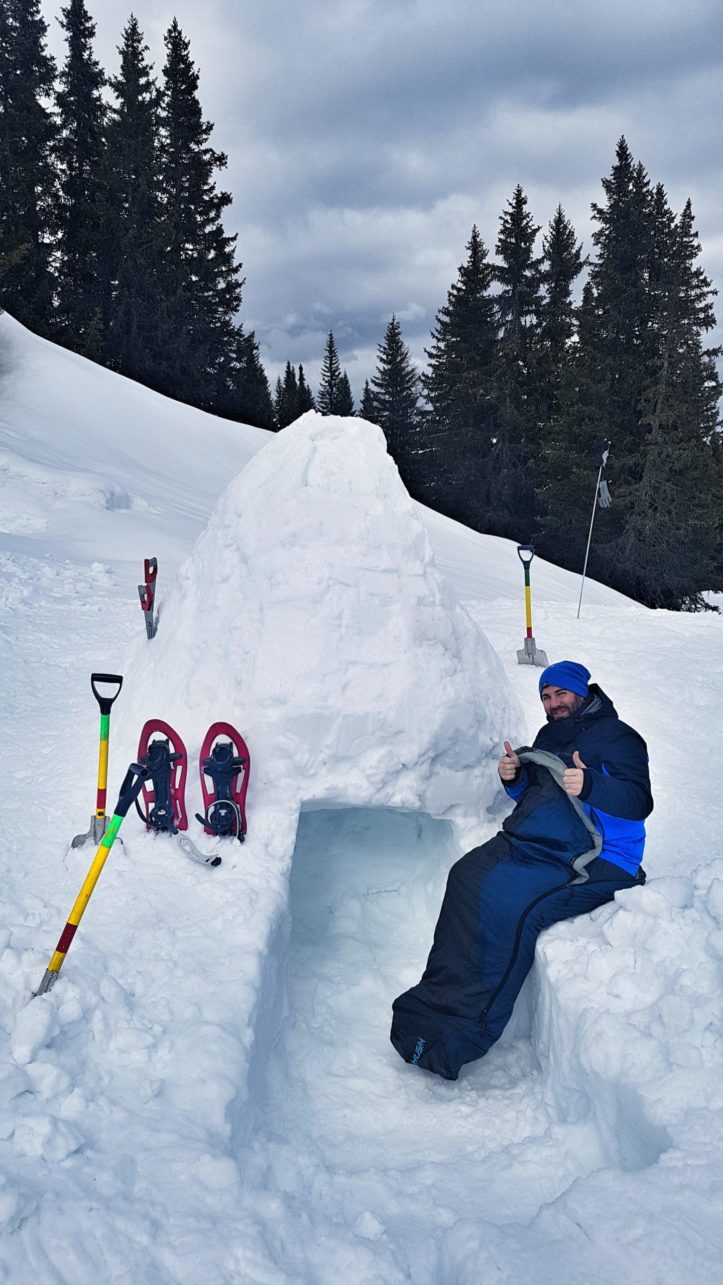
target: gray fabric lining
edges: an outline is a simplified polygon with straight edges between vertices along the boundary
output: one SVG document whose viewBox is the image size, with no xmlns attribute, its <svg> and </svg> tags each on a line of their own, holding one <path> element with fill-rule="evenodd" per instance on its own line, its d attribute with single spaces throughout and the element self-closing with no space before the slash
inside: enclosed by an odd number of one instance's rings
<svg viewBox="0 0 723 1285">
<path fill-rule="evenodd" d="M 575 810 L 591 836 L 593 846 L 573 860 L 572 867 L 579 877 L 571 882 L 577 884 L 586 882 L 588 878 L 586 868 L 595 858 L 599 857 L 603 846 L 603 836 L 597 828 L 580 800 L 575 796 L 569 795 L 564 791 L 563 778 L 565 764 L 557 755 L 545 750 L 522 747 L 516 751 L 521 762 L 531 762 L 548 770 Z"/>
</svg>

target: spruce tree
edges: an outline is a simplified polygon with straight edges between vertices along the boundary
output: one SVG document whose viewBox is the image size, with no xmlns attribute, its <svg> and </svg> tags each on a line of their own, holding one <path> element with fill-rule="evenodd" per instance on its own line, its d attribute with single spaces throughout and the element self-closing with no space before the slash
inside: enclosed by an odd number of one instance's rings
<svg viewBox="0 0 723 1285">
<path fill-rule="evenodd" d="M 539 392 L 536 380 L 535 349 L 538 322 L 542 306 L 542 258 L 534 255 L 535 242 L 540 229 L 534 224 L 523 189 L 518 185 L 501 219 L 496 251 L 500 261 L 494 269 L 494 276 L 500 287 L 496 300 L 499 334 L 495 380 L 495 395 L 497 406 L 497 432 L 487 477 L 486 497 L 491 511 L 487 529 L 494 533 L 526 541 L 531 538 L 534 522 L 535 468 L 539 461 L 542 445 L 539 431 Z"/>
<path fill-rule="evenodd" d="M 702 591 L 723 589 L 723 569 L 720 565 L 719 527 L 723 508 L 723 481 L 719 468 L 720 427 L 717 407 L 723 389 L 714 364 L 721 349 L 703 349 L 703 335 L 715 326 L 711 283 L 696 262 L 700 251 L 690 200 L 677 221 L 672 217 L 662 185 L 657 186 L 653 200 L 650 316 L 656 351 L 640 403 L 640 449 L 633 474 L 622 479 L 618 497 L 625 519 L 624 529 L 602 549 L 600 558 L 608 579 L 651 606 L 694 608 L 703 606 Z"/>
<path fill-rule="evenodd" d="M 607 203 L 594 206 L 596 258 L 582 300 L 570 378 L 562 389 L 560 413 L 554 421 L 538 494 L 541 517 L 540 552 L 575 571 L 582 569 L 596 473 L 604 440 L 612 441 L 607 471 L 613 504 L 597 514 L 588 573 L 652 606 L 696 607 L 702 591 L 720 585 L 720 514 L 723 507 L 723 488 L 717 403 L 721 390 L 715 366 L 716 351 L 704 348 L 704 336 L 714 325 L 711 284 L 696 261 L 700 251 L 689 202 L 676 220 L 661 184 L 652 191 L 644 167 L 635 163 L 624 140 L 620 140 L 611 177 L 602 181 Z"/>
<path fill-rule="evenodd" d="M 53 299 L 50 260 L 52 246 L 55 178 L 51 157 L 56 128 L 46 102 L 53 88 L 55 66 L 46 49 L 47 26 L 40 13 L 40 0 L 2 0 L 0 7 L 0 259 L 0 303 L 20 321 L 44 335 L 51 325 Z"/>
<path fill-rule="evenodd" d="M 635 162 L 624 138 L 619 139 L 611 174 L 602 180 L 605 202 L 592 204 L 595 252 L 579 315 L 577 343 L 572 360 L 572 376 L 561 389 L 559 412 L 547 441 L 545 457 L 537 473 L 540 552 L 567 567 L 582 569 L 594 484 L 604 443 L 612 441 L 609 470 L 614 505 L 597 514 L 589 567 L 590 575 L 603 577 L 607 549 L 624 533 L 628 509 L 620 500 L 620 485 L 634 488 L 641 478 L 643 436 L 640 421 L 640 402 L 653 365 L 654 343 L 652 328 L 651 270 L 655 260 L 650 187 L 644 168 Z"/>
<path fill-rule="evenodd" d="M 650 274 L 653 257 L 653 225 L 650 186 L 644 166 L 635 163 L 625 139 L 621 138 L 617 146 L 615 163 L 609 177 L 602 180 L 606 204 L 593 204 L 593 218 L 597 225 L 592 237 L 597 254 L 589 275 L 595 301 L 595 333 L 591 335 L 601 367 L 604 395 L 599 410 L 599 436 L 614 439 L 617 459 L 630 461 L 639 453 L 639 407 L 654 346 L 651 322 Z"/>
<path fill-rule="evenodd" d="M 371 423 L 377 423 L 377 413 L 374 395 L 370 385 L 369 380 L 365 380 L 363 392 L 359 410 L 359 416 Z"/>
<path fill-rule="evenodd" d="M 495 304 L 491 291 L 493 273 L 484 244 L 475 225 L 467 245 L 468 255 L 447 295 L 447 302 L 437 313 L 431 348 L 427 350 L 429 369 L 420 379 L 430 407 L 414 466 L 414 476 L 407 481 L 413 496 L 478 530 L 485 530 L 490 519 L 489 504 L 480 502 L 480 491 L 486 484 L 489 460 L 496 433 L 495 377 L 497 354 L 497 330 Z"/>
<path fill-rule="evenodd" d="M 316 400 L 318 411 L 324 416 L 340 414 L 341 386 L 342 375 L 340 363 L 332 330 L 327 339 L 321 370 L 320 383 Z"/>
<path fill-rule="evenodd" d="M 315 401 L 312 393 L 306 381 L 303 365 L 300 362 L 299 366 L 297 396 L 297 418 L 308 411 L 316 409 Z"/>
<path fill-rule="evenodd" d="M 415 467 L 419 446 L 417 439 L 420 419 L 419 408 L 419 378 L 408 348 L 403 340 L 401 326 L 394 314 L 386 327 L 383 342 L 378 346 L 377 369 L 372 379 L 375 420 L 385 434 L 389 451 L 396 463 L 405 484 L 414 486 L 416 480 Z"/>
<path fill-rule="evenodd" d="M 343 417 L 351 417 L 355 413 L 353 397 L 349 379 L 345 369 L 341 375 L 338 386 L 337 406 L 334 413 Z"/>
<path fill-rule="evenodd" d="M 585 264 L 575 232 L 562 207 L 558 206 L 543 242 L 542 286 L 543 294 L 539 310 L 539 325 L 535 366 L 536 396 L 543 424 L 549 424 L 559 411 L 561 386 L 568 376 L 575 326 L 575 310 L 573 287 Z"/>
<path fill-rule="evenodd" d="M 274 402 L 275 421 L 278 428 L 283 429 L 293 422 L 297 417 L 298 410 L 299 390 L 295 368 L 287 360 L 283 381 L 278 377 Z"/>
<path fill-rule="evenodd" d="M 161 205 L 158 184 L 158 140 L 157 136 L 159 92 L 146 56 L 148 49 L 135 17 L 131 17 L 122 34 L 120 74 L 109 81 L 116 100 L 109 110 L 107 138 L 108 249 L 112 282 L 112 303 L 105 339 L 104 356 L 106 364 L 122 373 L 152 387 L 158 387 L 158 366 L 162 357 L 161 334 L 166 317 L 163 298 Z"/>
<path fill-rule="evenodd" d="M 60 73 L 60 86 L 56 96 L 59 124 L 57 151 L 60 177 L 57 319 L 58 333 L 62 343 L 87 356 L 97 358 L 102 354 L 110 304 L 110 272 L 108 259 L 104 151 L 105 108 L 102 93 L 106 77 L 93 52 L 94 23 L 83 0 L 70 0 L 61 10 L 60 24 L 66 34 L 67 56 Z"/>
<path fill-rule="evenodd" d="M 161 375 L 165 391 L 178 398 L 213 411 L 228 403 L 228 361 L 235 344 L 235 317 L 241 301 L 241 267 L 235 263 L 235 235 L 225 234 L 221 215 L 232 199 L 227 192 L 216 190 L 214 173 L 227 165 L 227 157 L 208 146 L 214 125 L 204 120 L 198 95 L 199 75 L 190 56 L 190 46 L 175 18 L 165 36 L 166 60 L 164 67 L 160 127 L 160 169 L 165 245 L 163 279 L 167 310 Z"/>
<path fill-rule="evenodd" d="M 597 333 L 596 301 L 592 285 L 588 282 L 584 287 L 580 307 L 576 310 L 575 323 L 577 341 L 568 355 L 555 412 L 545 426 L 544 440 L 535 471 L 536 527 L 534 541 L 539 553 L 554 563 L 575 571 L 582 571 L 595 480 L 606 440 L 600 425 L 600 403 L 605 394 L 603 372 L 596 345 Z M 594 559 L 612 519 L 610 509 L 597 513 L 595 528 Z M 617 457 L 613 451 L 610 476 L 617 478 Z"/>
<path fill-rule="evenodd" d="M 239 422 L 274 431 L 276 427 L 274 408 L 267 377 L 261 361 L 259 345 L 254 332 L 245 333 L 241 324 L 234 327 L 219 364 L 214 409 L 217 414 Z"/>
</svg>

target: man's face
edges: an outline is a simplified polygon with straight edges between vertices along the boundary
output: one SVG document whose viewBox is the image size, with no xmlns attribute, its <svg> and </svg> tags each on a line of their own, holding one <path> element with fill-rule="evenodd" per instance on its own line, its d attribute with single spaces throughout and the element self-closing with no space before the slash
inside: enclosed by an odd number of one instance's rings
<svg viewBox="0 0 723 1285">
<path fill-rule="evenodd" d="M 542 688 L 541 697 L 545 713 L 553 720 L 563 719 L 571 716 L 583 704 L 583 697 L 578 694 L 563 688 L 548 685 Z"/>
</svg>

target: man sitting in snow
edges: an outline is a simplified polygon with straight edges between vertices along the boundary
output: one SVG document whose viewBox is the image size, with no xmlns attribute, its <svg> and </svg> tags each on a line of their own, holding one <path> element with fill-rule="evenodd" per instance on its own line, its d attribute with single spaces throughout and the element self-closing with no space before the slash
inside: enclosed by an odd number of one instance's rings
<svg viewBox="0 0 723 1285">
<path fill-rule="evenodd" d="M 547 719 L 531 747 L 514 750 L 507 741 L 497 769 L 505 789 L 516 805 L 497 835 L 462 858 L 451 869 L 429 959 L 421 981 L 394 1001 L 391 1041 L 404 1060 L 449 1079 L 456 1079 L 463 1064 L 483 1056 L 502 1033 L 532 962 L 538 933 L 557 921 L 589 911 L 613 899 L 615 892 L 646 882 L 641 866 L 645 837 L 644 820 L 653 809 L 645 741 L 619 718 L 612 703 L 579 662 L 563 661 L 544 669 L 538 684 Z"/>
</svg>

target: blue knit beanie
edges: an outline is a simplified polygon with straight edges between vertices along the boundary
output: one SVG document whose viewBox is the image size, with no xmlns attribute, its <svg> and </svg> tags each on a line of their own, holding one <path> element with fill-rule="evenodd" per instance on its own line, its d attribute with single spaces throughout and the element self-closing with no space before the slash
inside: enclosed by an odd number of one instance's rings
<svg viewBox="0 0 723 1285">
<path fill-rule="evenodd" d="M 576 662 L 565 660 L 548 666 L 542 673 L 539 680 L 539 690 L 541 694 L 543 688 L 548 685 L 569 690 L 583 697 L 588 697 L 588 683 L 591 677 L 590 671 L 582 665 Z"/>
</svg>

